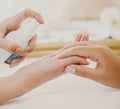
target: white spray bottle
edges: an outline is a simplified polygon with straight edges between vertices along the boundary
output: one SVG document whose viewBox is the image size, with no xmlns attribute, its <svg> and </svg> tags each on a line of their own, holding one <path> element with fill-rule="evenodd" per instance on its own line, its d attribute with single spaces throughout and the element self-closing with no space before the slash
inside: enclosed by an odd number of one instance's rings
<svg viewBox="0 0 120 109">
<path fill-rule="evenodd" d="M 9 40 L 16 43 L 17 44 L 22 48 L 25 48 L 27 45 L 30 39 L 32 39 L 32 38 L 35 34 L 37 27 L 38 29 L 39 24 L 35 19 L 29 18 L 27 19 L 21 23 L 21 25 L 19 29 L 15 31 L 13 31 L 7 34 L 5 38 L 7 40 Z M 9 52 L 5 50 L 1 49 L 0 50 L 0 72 L 4 71 L 5 69 L 9 67 L 9 66 L 13 60 L 20 57 L 18 54 L 12 54 Z"/>
</svg>

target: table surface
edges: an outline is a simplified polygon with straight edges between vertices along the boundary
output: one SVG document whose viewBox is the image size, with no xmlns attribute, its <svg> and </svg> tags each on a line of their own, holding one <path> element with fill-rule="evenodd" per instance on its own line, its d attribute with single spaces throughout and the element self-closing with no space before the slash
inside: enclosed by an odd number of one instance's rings
<svg viewBox="0 0 120 109">
<path fill-rule="evenodd" d="M 64 75 L 41 86 L 36 89 L 33 90 L 25 95 L 7 103 L 0 106 L 0 109 L 43 109 L 120 109 L 120 90 L 110 88 L 102 85 L 93 81 L 76 76 L 68 73 L 69 74 Z M 21 67 L 32 62 L 36 60 L 37 59 L 26 59 L 20 66 L 10 70 L 8 68 L 9 72 L 5 70 L 4 74 L 1 74 L 1 76 L 5 76 L 14 74 L 15 71 Z M 94 63 L 92 63 L 91 66 L 94 66 Z"/>
</svg>

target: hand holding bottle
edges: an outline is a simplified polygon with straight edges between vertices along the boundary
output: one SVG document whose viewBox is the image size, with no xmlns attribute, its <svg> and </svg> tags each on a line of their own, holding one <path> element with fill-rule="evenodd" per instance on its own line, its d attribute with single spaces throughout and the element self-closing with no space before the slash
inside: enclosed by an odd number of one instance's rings
<svg viewBox="0 0 120 109">
<path fill-rule="evenodd" d="M 18 64 L 24 59 L 26 55 L 32 51 L 35 46 L 36 42 L 36 38 L 38 37 L 34 36 L 33 37 L 31 40 L 30 39 L 27 46 L 25 47 L 27 48 L 22 49 L 18 44 L 11 41 L 5 39 L 5 37 L 9 32 L 17 30 L 20 26 L 21 22 L 28 18 L 29 17 L 36 19 L 39 23 L 43 24 L 44 23 L 42 18 L 40 14 L 31 10 L 29 10 L 27 9 L 20 13 L 4 21 L 0 24 L 0 48 L 4 49 L 12 53 L 18 54 L 21 55 L 19 58 L 14 60 L 11 64 L 11 66 L 14 66 Z"/>
</svg>

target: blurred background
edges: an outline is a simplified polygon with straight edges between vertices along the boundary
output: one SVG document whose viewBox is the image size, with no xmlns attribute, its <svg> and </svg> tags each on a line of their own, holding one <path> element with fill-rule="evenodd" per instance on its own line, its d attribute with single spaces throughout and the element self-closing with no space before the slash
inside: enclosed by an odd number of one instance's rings
<svg viewBox="0 0 120 109">
<path fill-rule="evenodd" d="M 42 15 L 45 21 L 45 25 L 40 25 L 36 32 L 37 32 L 38 39 L 37 41 L 37 45 L 33 52 L 29 54 L 28 58 L 29 57 L 34 58 L 46 55 L 56 51 L 57 50 L 61 48 L 67 44 L 75 41 L 76 35 L 79 33 L 85 34 L 89 34 L 90 38 L 90 41 L 96 44 L 103 44 L 107 45 L 116 53 L 120 55 L 120 0 L 0 0 L 0 20 L 1 22 L 7 18 L 12 16 L 28 8 L 33 10 L 36 11 Z"/>
<path fill-rule="evenodd" d="M 92 18 L 98 17 L 102 10 L 107 7 L 110 6 L 120 7 L 120 1 L 118 0 L 8 0 L 0 0 L 0 11 L 1 15 L 0 20 L 3 20 L 5 18 L 15 14 L 16 13 L 24 9 L 29 8 L 30 8 L 39 12 L 46 18 L 59 18 L 64 17 L 62 18 L 71 17 L 81 17 L 79 18 L 94 17 Z"/>
<path fill-rule="evenodd" d="M 93 38 L 91 39 L 94 40 L 99 39 L 103 39 L 108 36 L 113 35 L 113 39 L 114 39 L 114 35 L 116 35 L 116 33 L 108 33 L 111 31 L 109 27 L 110 27 L 113 22 L 118 27 L 120 24 L 120 19 L 119 21 L 120 15 L 119 9 L 120 5 L 120 0 L 8 0 L 0 0 L 0 12 L 1 16 L 0 17 L 0 21 L 4 20 L 4 19 L 14 15 L 19 12 L 27 8 L 33 9 L 34 10 L 42 14 L 42 15 L 45 20 L 46 26 L 42 27 L 41 28 L 45 30 L 47 33 L 43 35 L 47 37 L 49 30 L 53 29 L 53 28 L 58 30 L 62 29 L 63 31 L 63 28 L 66 32 L 66 37 L 69 35 L 70 36 L 74 34 L 72 33 L 82 32 L 86 32 L 90 33 Z M 67 29 L 71 29 L 75 32 L 71 32 L 70 34 L 68 34 L 70 31 L 68 33 Z M 61 38 L 61 40 L 73 40 L 72 38 L 68 39 L 63 39 Z M 115 36 L 115 39 L 119 39 L 119 34 L 117 38 L 117 36 Z M 104 13 L 104 12 L 107 7 L 108 11 Z M 98 37 L 95 38 L 93 37 L 94 35 Z M 98 28 L 96 29 L 96 24 Z M 60 37 L 64 36 L 65 34 L 64 34 Z M 101 22 L 103 23 L 97 21 L 103 21 Z M 100 24 L 104 24 L 104 26 L 102 25 Z M 114 31 L 118 31 L 117 29 Z M 103 28 L 105 29 L 100 29 Z"/>
<path fill-rule="evenodd" d="M 2 21 L 7 18 L 14 15 L 19 12 L 27 8 L 32 9 L 42 14 L 43 17 L 45 21 L 45 24 L 40 26 L 37 31 L 38 38 L 37 42 L 38 44 L 43 43 L 50 43 L 67 42 L 74 41 L 76 37 L 76 34 L 81 33 L 85 34 L 89 34 L 90 38 L 90 41 L 102 41 L 111 40 L 114 42 L 111 42 L 107 45 L 114 46 L 120 48 L 120 42 L 115 42 L 119 40 L 120 40 L 120 0 L 0 0 L 0 21 Z M 63 45 L 58 45 L 52 44 L 59 47 L 57 48 L 59 48 Z M 117 53 L 120 54 L 120 50 L 116 49 Z"/>
</svg>

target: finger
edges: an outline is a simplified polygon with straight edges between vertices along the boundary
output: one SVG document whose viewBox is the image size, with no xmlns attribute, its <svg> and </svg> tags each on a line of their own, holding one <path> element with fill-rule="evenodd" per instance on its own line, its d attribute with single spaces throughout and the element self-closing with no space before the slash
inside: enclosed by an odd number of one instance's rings
<svg viewBox="0 0 120 109">
<path fill-rule="evenodd" d="M 88 41 L 89 39 L 89 35 L 85 34 L 78 34 L 76 40 L 74 41 L 78 42 L 83 41 Z"/>
<path fill-rule="evenodd" d="M 78 34 L 76 37 L 75 42 L 79 42 L 81 40 L 82 36 L 82 34 Z"/>
<path fill-rule="evenodd" d="M 49 55 L 52 57 L 53 56 L 55 56 L 58 57 L 56 56 L 64 52 L 66 49 L 71 48 L 77 46 L 88 46 L 86 45 L 90 46 L 93 45 L 87 42 L 77 42 L 73 43 L 74 44 L 64 46 L 62 49 L 58 50 L 55 52 Z"/>
<path fill-rule="evenodd" d="M 67 57 L 69 58 L 62 59 L 63 65 L 64 63 L 66 67 L 67 66 L 73 64 L 84 65 L 88 65 L 90 63 L 85 59 L 80 57 L 74 56 L 72 57 Z"/>
<path fill-rule="evenodd" d="M 51 56 L 56 56 L 57 58 L 57 55 L 61 54 L 63 52 L 67 49 L 75 46 L 85 46 L 89 43 L 87 42 L 80 42 L 82 43 L 78 42 L 77 42 L 73 43 L 74 44 L 64 46 L 62 49 L 60 49 L 49 55 L 49 56 L 53 57 Z"/>
<path fill-rule="evenodd" d="M 56 55 L 57 55 L 64 51 L 64 48 L 60 49 L 54 52 L 49 55 L 51 57 L 56 57 Z"/>
<path fill-rule="evenodd" d="M 34 36 L 28 43 L 28 45 L 24 50 L 26 54 L 32 52 L 36 45 L 37 36 Z"/>
<path fill-rule="evenodd" d="M 76 40 L 74 41 L 79 42 L 77 43 L 76 43 L 69 45 L 68 45 L 63 48 L 68 48 L 78 45 L 82 46 L 82 44 L 83 43 L 83 45 L 90 45 L 91 47 L 92 44 L 85 41 L 87 41 L 89 41 L 89 35 L 85 34 L 87 35 L 78 34 Z M 85 42 L 78 43 L 80 42 L 80 41 L 84 41 Z"/>
<path fill-rule="evenodd" d="M 21 48 L 17 48 L 15 52 L 13 53 L 18 54 L 21 56 L 25 56 L 26 55 L 25 51 Z"/>
<path fill-rule="evenodd" d="M 40 24 L 43 24 L 44 22 L 42 16 L 38 13 L 32 10 L 27 9 L 25 10 L 10 18 L 4 21 L 4 23 L 7 23 L 6 33 L 7 33 L 14 30 L 18 29 L 20 26 L 20 25 L 22 22 L 23 21 L 29 17 L 36 19 Z"/>
<path fill-rule="evenodd" d="M 81 41 L 88 41 L 89 39 L 89 35 L 86 34 L 82 36 Z"/>
<path fill-rule="evenodd" d="M 66 68 L 66 72 L 72 73 L 82 77 L 87 78 L 94 80 L 98 80 L 97 79 L 99 76 L 97 70 L 92 68 L 82 67 L 79 65 L 71 65 Z"/>
<path fill-rule="evenodd" d="M 45 23 L 44 22 L 43 18 L 40 13 L 34 11 L 29 9 L 27 9 L 23 12 L 27 19 L 27 17 L 35 18 L 40 24 L 41 24 Z"/>
<path fill-rule="evenodd" d="M 24 50 L 18 45 L 17 44 L 10 41 L 6 40 L 2 38 L 0 38 L 0 46 L 3 50 L 4 49 L 9 52 L 21 55 L 24 55 Z"/>
<path fill-rule="evenodd" d="M 57 58 L 61 58 L 59 59 L 68 57 L 73 56 L 77 56 L 87 58 L 92 58 L 90 57 L 98 58 L 99 54 L 94 47 L 84 46 L 75 46 L 77 47 L 73 47 L 68 49 L 61 53 L 62 54 L 57 55 Z"/>
<path fill-rule="evenodd" d="M 13 60 L 10 66 L 10 67 L 14 67 L 20 64 L 20 62 L 22 62 L 25 58 L 25 56 L 22 56 L 17 59 Z"/>
<path fill-rule="evenodd" d="M 81 41 L 83 42 L 75 42 L 72 44 L 65 46 L 64 49 L 66 49 L 77 46 L 92 46 L 94 45 L 90 43 L 85 41 Z"/>
<path fill-rule="evenodd" d="M 86 41 L 89 41 L 89 35 L 86 36 Z"/>
<path fill-rule="evenodd" d="M 25 10 L 12 17 L 12 19 L 16 22 L 20 24 L 22 21 L 29 17 L 34 18 L 40 23 L 43 24 L 44 22 L 42 16 L 38 13 L 32 10 L 28 9 Z"/>
</svg>

